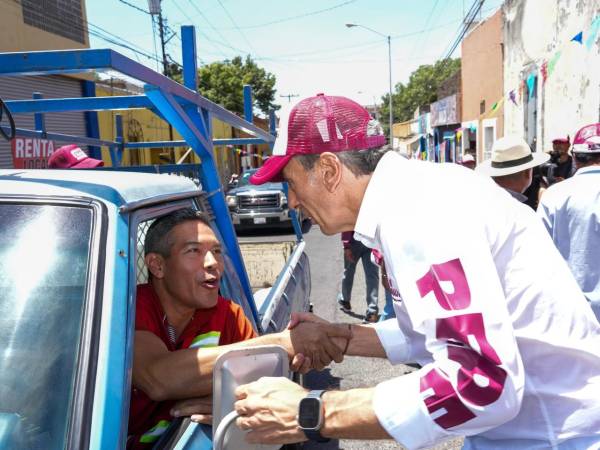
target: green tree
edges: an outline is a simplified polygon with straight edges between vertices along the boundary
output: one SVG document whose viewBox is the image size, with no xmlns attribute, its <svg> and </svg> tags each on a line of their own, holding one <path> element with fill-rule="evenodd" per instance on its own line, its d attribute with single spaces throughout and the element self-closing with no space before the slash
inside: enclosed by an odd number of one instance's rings
<svg viewBox="0 0 600 450">
<path fill-rule="evenodd" d="M 394 122 L 403 122 L 409 120 L 413 117 L 414 112 L 418 107 L 428 105 L 438 100 L 437 95 L 437 91 L 441 83 L 456 73 L 460 68 L 460 59 L 449 59 L 436 62 L 434 65 L 422 65 L 410 75 L 409 80 L 407 84 L 399 83 L 395 85 L 395 91 L 392 98 L 393 104 L 393 118 Z M 382 106 L 380 114 L 384 128 L 388 134 L 389 126 L 389 94 L 385 94 L 382 98 Z"/>
<path fill-rule="evenodd" d="M 229 61 L 215 62 L 199 68 L 199 91 L 201 95 L 231 111 L 243 114 L 243 85 L 248 84 L 252 87 L 255 104 L 263 113 L 268 114 L 269 110 L 279 108 L 273 104 L 276 91 L 274 87 L 276 80 L 275 76 L 257 65 L 249 55 L 245 60 L 238 56 Z"/>
</svg>

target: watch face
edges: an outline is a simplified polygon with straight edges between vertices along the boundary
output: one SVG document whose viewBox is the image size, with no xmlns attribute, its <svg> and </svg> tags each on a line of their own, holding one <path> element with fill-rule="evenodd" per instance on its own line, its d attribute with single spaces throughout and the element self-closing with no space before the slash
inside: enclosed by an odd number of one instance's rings
<svg viewBox="0 0 600 450">
<path fill-rule="evenodd" d="M 314 398 L 305 398 L 301 400 L 299 407 L 298 421 L 300 428 L 307 429 L 317 429 L 320 427 L 321 417 L 321 404 L 320 399 Z"/>
</svg>

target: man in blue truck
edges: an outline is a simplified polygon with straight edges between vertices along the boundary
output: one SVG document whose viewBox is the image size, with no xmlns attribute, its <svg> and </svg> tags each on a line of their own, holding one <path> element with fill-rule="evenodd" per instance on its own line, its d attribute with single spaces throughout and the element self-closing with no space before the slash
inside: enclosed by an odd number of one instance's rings
<svg viewBox="0 0 600 450">
<path fill-rule="evenodd" d="M 145 241 L 145 261 L 149 274 L 149 282 L 137 287 L 133 374 L 129 430 L 128 448 L 146 448 L 157 441 L 168 427 L 173 417 L 193 414 L 193 420 L 208 421 L 211 413 L 212 371 L 216 359 L 222 353 L 235 347 L 278 344 L 286 348 L 291 358 L 297 354 L 306 355 L 322 367 L 332 360 L 342 361 L 342 350 L 331 341 L 332 336 L 348 340 L 350 334 L 346 327 L 307 326 L 300 329 L 258 337 L 238 304 L 219 296 L 220 281 L 224 268 L 221 245 L 202 213 L 191 209 L 181 209 L 158 219 L 149 227 Z M 302 356 L 292 360 L 292 367 L 302 369 Z"/>
</svg>

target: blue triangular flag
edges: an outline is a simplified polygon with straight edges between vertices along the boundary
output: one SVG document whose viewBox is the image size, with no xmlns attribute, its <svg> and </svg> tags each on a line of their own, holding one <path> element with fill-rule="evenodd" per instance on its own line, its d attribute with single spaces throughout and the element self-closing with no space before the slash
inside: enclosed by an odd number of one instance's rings
<svg viewBox="0 0 600 450">
<path fill-rule="evenodd" d="M 583 32 L 580 32 L 572 38 L 571 41 L 575 41 L 580 43 L 581 45 L 583 42 Z"/>
</svg>

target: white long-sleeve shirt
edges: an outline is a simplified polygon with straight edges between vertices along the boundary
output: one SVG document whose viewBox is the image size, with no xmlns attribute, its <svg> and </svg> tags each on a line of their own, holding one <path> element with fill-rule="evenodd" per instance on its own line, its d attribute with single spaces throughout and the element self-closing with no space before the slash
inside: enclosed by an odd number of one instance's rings
<svg viewBox="0 0 600 450">
<path fill-rule="evenodd" d="M 544 194 L 541 200 L 537 211 L 557 248 L 566 261 L 584 294 L 591 305 L 596 317 L 600 322 L 600 166 L 594 165 L 579 169 L 573 177 L 551 186 Z"/>
<path fill-rule="evenodd" d="M 375 391 L 374 410 L 380 422 L 390 435 L 408 448 L 425 448 L 450 437 L 467 436 L 466 448 L 568 448 L 563 442 L 579 443 L 600 442 L 600 328 L 573 277 L 533 210 L 517 202 L 488 178 L 458 166 L 433 164 L 404 158 L 390 152 L 381 160 L 366 190 L 355 229 L 355 238 L 382 252 L 396 298 L 394 303 L 397 318 L 374 326 L 391 363 L 415 361 L 424 366 L 419 371 L 378 384 Z"/>
</svg>

